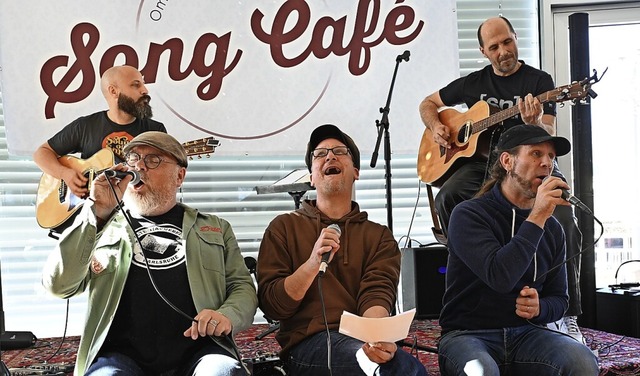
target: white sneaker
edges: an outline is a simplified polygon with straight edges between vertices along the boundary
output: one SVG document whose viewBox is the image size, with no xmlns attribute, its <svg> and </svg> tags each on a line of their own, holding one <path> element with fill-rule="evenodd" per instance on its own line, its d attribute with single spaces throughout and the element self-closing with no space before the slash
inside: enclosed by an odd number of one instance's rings
<svg viewBox="0 0 640 376">
<path fill-rule="evenodd" d="M 579 328 L 577 321 L 577 316 L 566 316 L 562 319 L 566 327 L 567 331 L 566 333 L 581 343 L 585 343 L 584 338 Z"/>
<path fill-rule="evenodd" d="M 564 317 L 558 320 L 547 324 L 547 327 L 552 330 L 567 334 L 568 334 L 568 329 L 566 323 L 565 325 Z"/>
</svg>

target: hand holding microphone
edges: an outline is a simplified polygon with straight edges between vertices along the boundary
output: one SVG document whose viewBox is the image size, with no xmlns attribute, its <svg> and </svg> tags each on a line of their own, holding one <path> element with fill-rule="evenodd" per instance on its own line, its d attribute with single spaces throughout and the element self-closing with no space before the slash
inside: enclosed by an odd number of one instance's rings
<svg viewBox="0 0 640 376">
<path fill-rule="evenodd" d="M 322 256 L 318 275 L 320 276 L 324 275 L 325 272 L 329 262 L 329 259 L 331 255 L 331 250 L 329 251 L 324 253 Z M 337 233 L 339 238 L 341 235 L 341 231 L 340 227 L 336 224 L 335 223 L 330 225 L 326 228 L 334 230 Z"/>
<path fill-rule="evenodd" d="M 132 170 L 127 171 L 111 170 L 105 170 L 104 173 L 105 177 L 110 178 L 114 178 L 123 179 L 127 176 L 131 176 L 132 178 L 129 184 L 134 185 L 140 182 L 141 181 L 141 177 L 139 173 L 139 172 Z"/>
</svg>

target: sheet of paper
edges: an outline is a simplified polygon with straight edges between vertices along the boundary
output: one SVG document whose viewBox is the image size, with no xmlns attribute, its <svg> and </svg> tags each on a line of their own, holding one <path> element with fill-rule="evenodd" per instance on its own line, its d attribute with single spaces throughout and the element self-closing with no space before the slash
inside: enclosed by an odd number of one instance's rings
<svg viewBox="0 0 640 376">
<path fill-rule="evenodd" d="M 348 312 L 344 311 L 341 317 L 339 332 L 365 342 L 373 343 L 378 342 L 394 342 L 405 339 L 407 336 L 416 311 L 415 308 L 403 313 L 388 317 L 380 318 L 367 318 L 358 316 Z"/>
</svg>

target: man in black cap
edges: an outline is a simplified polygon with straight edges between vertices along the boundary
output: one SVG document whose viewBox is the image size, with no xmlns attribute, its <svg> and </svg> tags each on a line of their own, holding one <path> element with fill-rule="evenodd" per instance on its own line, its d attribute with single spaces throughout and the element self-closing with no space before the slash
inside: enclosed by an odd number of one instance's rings
<svg viewBox="0 0 640 376">
<path fill-rule="evenodd" d="M 277 216 L 268 226 L 262 240 L 258 258 L 258 293 L 261 308 L 267 316 L 280 321 L 280 329 L 276 338 L 282 347 L 281 358 L 288 362 L 290 375 L 369 375 L 379 367 L 382 375 L 425 375 L 426 371 L 418 360 L 389 342 L 365 343 L 338 332 L 341 314 L 345 311 L 361 316 L 375 318 L 388 317 L 395 304 L 400 268 L 400 251 L 391 231 L 386 227 L 368 220 L 366 212 L 361 212 L 357 203 L 351 200 L 354 183 L 359 178 L 360 158 L 359 150 L 351 138 L 335 126 L 327 124 L 316 128 L 311 135 L 305 156 L 305 162 L 311 174 L 311 184 L 316 188 L 317 200 L 303 200 L 302 207 L 294 212 Z M 324 255 L 328 261 L 327 271 L 319 272 Z"/>
<path fill-rule="evenodd" d="M 449 256 L 446 277 L 446 288 L 439 322 L 442 328 L 442 336 L 439 343 L 439 366 L 443 375 L 496 375 L 501 374 L 526 375 L 597 375 L 599 370 L 596 358 L 586 346 L 569 335 L 548 329 L 545 324 L 560 319 L 568 307 L 567 278 L 565 261 L 565 236 L 560 224 L 552 215 L 556 206 L 569 204 L 562 196 L 562 189 L 570 188 L 563 180 L 551 175 L 555 158 L 570 152 L 570 143 L 566 138 L 550 136 L 543 128 L 526 125 L 518 125 L 504 131 L 497 145 L 497 160 L 493 166 L 491 178 L 483 187 L 476 198 L 458 204 L 452 214 L 449 227 Z"/>
</svg>

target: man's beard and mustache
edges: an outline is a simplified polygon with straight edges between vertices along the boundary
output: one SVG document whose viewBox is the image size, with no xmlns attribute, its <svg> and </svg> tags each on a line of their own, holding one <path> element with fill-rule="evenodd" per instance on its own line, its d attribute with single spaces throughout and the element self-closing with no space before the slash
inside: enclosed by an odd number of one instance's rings
<svg viewBox="0 0 640 376">
<path fill-rule="evenodd" d="M 148 104 L 151 99 L 149 95 L 143 95 L 137 102 L 133 100 L 133 98 L 128 96 L 124 94 L 120 94 L 118 98 L 118 108 L 124 112 L 130 115 L 139 119 L 151 118 L 153 115 L 151 106 Z"/>
<path fill-rule="evenodd" d="M 534 191 L 532 187 L 532 183 L 524 178 L 515 171 L 516 169 L 517 163 L 514 163 L 514 166 L 512 170 L 508 172 L 508 173 L 522 189 L 524 195 L 529 198 L 536 198 L 536 191 Z"/>
<path fill-rule="evenodd" d="M 126 189 L 123 199 L 127 207 L 133 212 L 138 214 L 147 216 L 164 214 L 164 212 L 158 212 L 158 209 L 168 202 L 175 201 L 176 195 L 175 182 L 177 178 L 177 174 L 171 178 L 162 180 L 161 186 L 148 187 L 145 194 L 140 193 L 131 189 Z M 142 180 L 144 181 L 145 177 L 143 175 Z"/>
<path fill-rule="evenodd" d="M 509 73 L 513 73 L 513 71 L 516 67 L 518 62 L 518 58 L 517 54 L 512 54 L 510 53 L 509 55 L 501 59 L 499 57 L 498 62 L 498 70 L 503 73 L 507 74 Z"/>
</svg>

